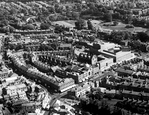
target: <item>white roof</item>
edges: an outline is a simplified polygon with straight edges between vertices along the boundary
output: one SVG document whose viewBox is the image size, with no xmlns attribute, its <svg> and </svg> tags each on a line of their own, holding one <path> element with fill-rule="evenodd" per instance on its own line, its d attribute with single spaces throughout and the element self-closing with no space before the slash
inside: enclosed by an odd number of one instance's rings
<svg viewBox="0 0 149 115">
<path fill-rule="evenodd" d="M 12 76 L 14 77 L 10 77 L 5 79 L 7 81 L 5 82 L 15 81 L 17 78 L 17 76 Z"/>
<path fill-rule="evenodd" d="M 35 113 L 29 113 L 26 115 L 38 115 Z"/>
<path fill-rule="evenodd" d="M 8 86 L 7 89 L 15 89 L 27 87 L 26 86 L 25 84 L 20 84 L 18 85 Z"/>
</svg>

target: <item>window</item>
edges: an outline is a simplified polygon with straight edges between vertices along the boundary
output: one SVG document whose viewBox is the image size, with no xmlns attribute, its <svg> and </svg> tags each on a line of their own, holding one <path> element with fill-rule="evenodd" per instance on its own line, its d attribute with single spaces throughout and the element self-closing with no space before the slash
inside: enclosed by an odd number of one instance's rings
<svg viewBox="0 0 149 115">
<path fill-rule="evenodd" d="M 106 63 L 106 66 L 108 66 L 108 63 Z"/>
</svg>

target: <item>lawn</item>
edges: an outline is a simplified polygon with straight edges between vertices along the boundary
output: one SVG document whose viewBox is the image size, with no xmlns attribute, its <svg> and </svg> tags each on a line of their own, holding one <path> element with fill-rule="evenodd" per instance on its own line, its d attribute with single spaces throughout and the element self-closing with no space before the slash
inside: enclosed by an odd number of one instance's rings
<svg viewBox="0 0 149 115">
<path fill-rule="evenodd" d="M 134 32 L 132 31 L 139 32 L 146 31 L 147 29 L 140 27 L 129 28 L 125 28 L 126 24 L 120 22 L 117 26 L 103 26 L 103 24 L 109 24 L 107 23 L 103 23 L 103 21 L 99 20 L 91 20 L 92 24 L 96 27 L 100 26 L 104 29 L 119 30 L 123 31 L 127 31 Z M 67 20 L 63 21 L 56 21 L 53 23 L 57 23 L 55 22 L 65 25 L 69 25 L 70 27 L 70 24 L 73 28 L 75 26 L 75 22 L 77 21 L 74 20 Z M 87 19 L 86 22 L 87 24 Z"/>
<path fill-rule="evenodd" d="M 121 23 L 116 26 L 103 26 L 103 25 L 102 23 L 102 28 L 107 29 L 115 30 L 128 31 L 132 32 L 135 31 L 137 32 L 146 31 L 146 29 L 141 27 L 127 28 L 125 28 L 126 24 Z"/>
</svg>

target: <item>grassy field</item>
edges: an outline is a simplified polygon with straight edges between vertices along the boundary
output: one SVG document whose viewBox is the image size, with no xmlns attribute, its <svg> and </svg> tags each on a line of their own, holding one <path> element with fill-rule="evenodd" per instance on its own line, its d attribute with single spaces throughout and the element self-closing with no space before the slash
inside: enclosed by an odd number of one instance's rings
<svg viewBox="0 0 149 115">
<path fill-rule="evenodd" d="M 133 31 L 138 32 L 146 31 L 147 29 L 140 27 L 129 28 L 125 28 L 126 24 L 122 23 L 120 23 L 116 26 L 104 26 L 102 25 L 107 24 L 109 23 L 104 23 L 100 20 L 93 20 L 91 21 L 94 26 L 96 27 L 100 26 L 104 29 L 118 30 L 124 31 L 128 31 L 133 32 Z M 61 21 L 61 24 L 63 22 L 67 22 L 65 23 L 63 24 L 65 25 L 67 23 L 73 26 L 74 27 L 75 26 L 75 22 L 77 21 L 73 20 L 67 20 L 65 21 Z M 58 22 L 60 21 L 56 21 L 54 22 Z M 87 24 L 87 19 L 86 22 Z"/>
<path fill-rule="evenodd" d="M 135 31 L 137 32 L 146 31 L 146 29 L 141 27 L 127 28 L 125 28 L 126 24 L 121 23 L 116 26 L 102 26 L 102 28 L 107 29 L 115 30 L 128 31 L 132 32 Z M 102 23 L 102 25 L 103 25 L 103 24 Z"/>
</svg>

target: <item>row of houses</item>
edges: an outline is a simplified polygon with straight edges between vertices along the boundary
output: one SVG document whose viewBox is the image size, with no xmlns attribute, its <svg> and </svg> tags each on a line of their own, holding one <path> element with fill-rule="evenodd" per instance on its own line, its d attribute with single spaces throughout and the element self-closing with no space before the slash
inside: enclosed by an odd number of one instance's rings
<svg viewBox="0 0 149 115">
<path fill-rule="evenodd" d="M 37 34 L 46 34 L 53 33 L 53 30 L 51 29 L 49 30 L 17 30 L 13 32 L 16 34 L 26 35 Z"/>
<path fill-rule="evenodd" d="M 55 90 L 63 92 L 64 91 L 70 88 L 75 86 L 75 83 L 73 79 L 71 78 L 67 78 L 63 79 L 59 78 L 56 76 L 49 76 L 41 72 L 34 68 L 29 68 L 25 65 L 24 65 L 20 62 L 18 61 L 20 61 L 17 56 L 10 56 L 11 59 L 14 65 L 24 74 L 26 75 L 24 76 L 27 76 L 37 82 L 42 83 L 48 87 L 49 86 L 54 88 Z"/>
</svg>

